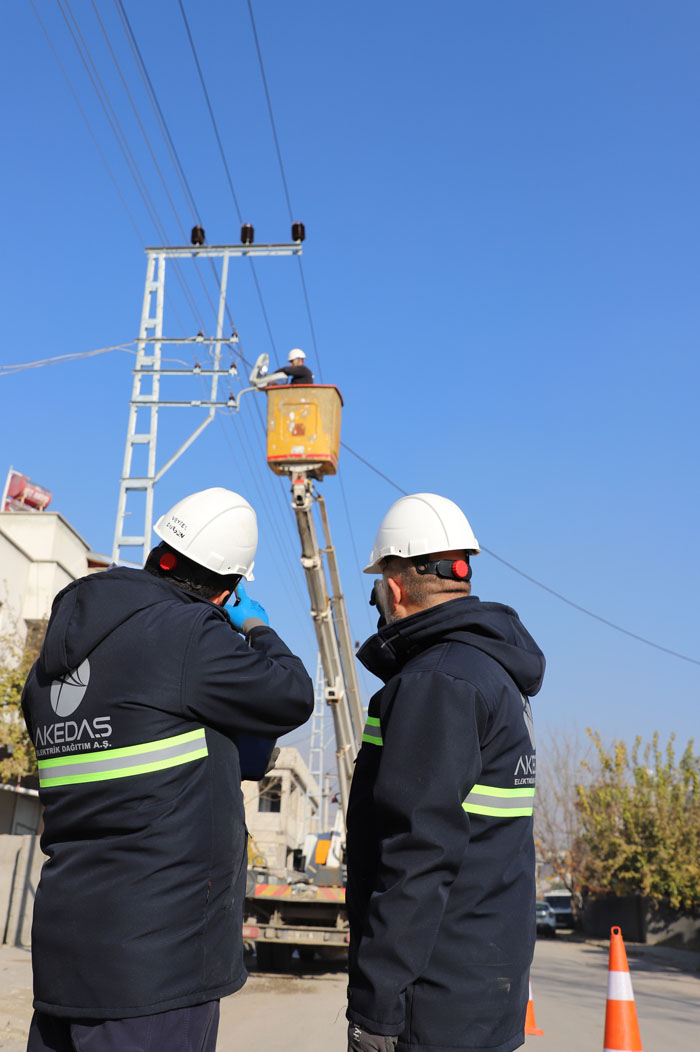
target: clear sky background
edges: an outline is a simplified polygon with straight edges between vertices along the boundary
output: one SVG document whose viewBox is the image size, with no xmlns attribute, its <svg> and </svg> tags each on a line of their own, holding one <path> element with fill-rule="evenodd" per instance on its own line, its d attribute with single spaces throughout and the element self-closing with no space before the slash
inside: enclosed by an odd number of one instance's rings
<svg viewBox="0 0 700 1052">
<path fill-rule="evenodd" d="M 444 493 L 464 507 L 482 544 L 532 577 L 627 630 L 696 660 L 686 662 L 626 636 L 570 607 L 485 553 L 474 560 L 474 594 L 514 606 L 547 655 L 549 671 L 533 709 L 540 732 L 557 736 L 592 725 L 606 738 L 677 734 L 683 743 L 697 730 L 700 692 L 698 497 L 698 335 L 700 8 L 692 1 L 474 2 L 251 0 L 293 212 L 307 227 L 303 263 L 318 354 L 314 345 L 296 259 L 265 259 L 256 264 L 269 330 L 246 261 L 232 262 L 229 305 L 249 361 L 265 350 L 280 363 L 292 346 L 303 346 L 317 375 L 344 392 L 343 440 L 405 490 Z M 3 363 L 18 363 L 127 343 L 138 335 L 147 244 L 181 244 L 194 219 L 157 125 L 114 0 L 35 0 L 50 42 L 28 2 L 4 6 L 3 113 Z M 97 551 L 111 551 L 131 389 L 133 356 L 118 352 L 0 376 L 0 474 L 12 464 L 54 492 L 53 504 Z M 186 492 L 218 484 L 242 491 L 259 510 L 261 537 L 254 589 L 283 637 L 315 668 L 315 644 L 286 484 L 267 470 L 260 421 L 250 395 L 235 417 L 222 412 L 155 491 L 157 514 Z M 256 241 L 287 241 L 290 223 L 246 0 L 183 0 L 243 219 L 255 225 Z M 177 0 L 122 0 L 211 243 L 237 243 L 240 225 Z M 355 639 L 365 639 L 374 624 L 366 599 L 371 580 L 360 575 L 380 518 L 399 492 L 344 450 L 338 477 L 324 482 Z M 181 265 L 192 306 L 169 269 L 166 336 L 213 332 L 215 321 L 195 269 L 211 287 L 207 263 Z M 151 200 L 147 210 L 86 72 L 63 13 L 94 63 Z M 172 421 L 162 413 L 160 464 L 202 415 L 190 409 Z M 138 121 L 117 71 L 110 46 L 131 92 Z M 375 682 L 364 674 L 365 702 Z"/>
</svg>

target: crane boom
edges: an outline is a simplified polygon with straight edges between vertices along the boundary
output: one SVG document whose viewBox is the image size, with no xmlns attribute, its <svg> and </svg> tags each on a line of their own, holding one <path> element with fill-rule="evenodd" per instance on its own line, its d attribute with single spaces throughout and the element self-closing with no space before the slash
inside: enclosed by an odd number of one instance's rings
<svg viewBox="0 0 700 1052">
<path fill-rule="evenodd" d="M 364 717 L 345 602 L 324 499 L 315 490 L 308 471 L 298 470 L 292 474 L 292 503 L 301 543 L 301 558 L 311 602 L 311 611 L 326 683 L 326 701 L 333 715 L 339 784 L 343 815 L 346 815 L 353 766 L 362 736 Z M 325 546 L 320 547 L 313 512 L 313 504 L 318 504 Z"/>
</svg>

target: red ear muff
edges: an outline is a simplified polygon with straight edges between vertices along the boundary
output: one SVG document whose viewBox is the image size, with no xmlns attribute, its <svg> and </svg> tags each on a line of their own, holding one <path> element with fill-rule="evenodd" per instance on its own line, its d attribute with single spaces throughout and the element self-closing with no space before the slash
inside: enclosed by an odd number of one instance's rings
<svg viewBox="0 0 700 1052">
<path fill-rule="evenodd" d="M 160 568 L 165 571 L 168 572 L 173 570 L 177 564 L 177 557 L 171 552 L 166 552 L 160 557 L 159 564 Z"/>
<path fill-rule="evenodd" d="M 425 560 L 420 557 L 414 560 L 414 566 L 420 575 L 432 574 L 441 578 L 467 582 L 471 580 L 472 570 L 468 558 L 453 560 L 444 559 L 440 560 Z"/>
<path fill-rule="evenodd" d="M 451 568 L 452 577 L 457 580 L 468 580 L 470 576 L 470 567 L 467 561 L 463 559 L 453 561 Z"/>
</svg>

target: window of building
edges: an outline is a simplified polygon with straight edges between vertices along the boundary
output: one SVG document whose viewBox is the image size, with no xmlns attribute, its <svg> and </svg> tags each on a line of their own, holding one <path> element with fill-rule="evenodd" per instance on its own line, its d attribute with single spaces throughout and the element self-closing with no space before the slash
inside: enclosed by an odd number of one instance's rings
<svg viewBox="0 0 700 1052">
<path fill-rule="evenodd" d="M 280 777 L 266 777 L 261 782 L 258 803 L 258 808 L 259 812 L 281 812 L 282 781 Z"/>
</svg>

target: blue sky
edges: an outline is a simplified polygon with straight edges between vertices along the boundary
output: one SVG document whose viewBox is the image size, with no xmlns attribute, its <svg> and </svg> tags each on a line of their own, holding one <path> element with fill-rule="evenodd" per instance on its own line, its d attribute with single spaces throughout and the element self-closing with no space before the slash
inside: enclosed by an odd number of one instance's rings
<svg viewBox="0 0 700 1052">
<path fill-rule="evenodd" d="M 307 224 L 303 263 L 319 355 L 316 360 L 296 260 L 261 260 L 257 270 L 272 334 L 268 333 L 247 263 L 232 263 L 229 305 L 249 359 L 266 350 L 274 362 L 301 345 L 325 382 L 337 382 L 345 399 L 343 440 L 407 491 L 435 490 L 462 504 L 482 544 L 571 600 L 652 641 L 700 660 L 695 600 L 700 584 L 697 555 L 699 146 L 698 135 L 700 9 L 693 3 L 439 2 L 253 3 L 294 217 Z M 3 72 L 4 363 L 24 362 L 128 342 L 137 336 L 145 271 L 143 245 L 161 243 L 91 86 L 57 3 L 36 6 L 141 237 L 133 228 L 30 4 L 6 6 L 2 17 L 7 49 Z M 676 733 L 684 742 L 696 729 L 700 668 L 626 637 L 562 603 L 484 553 L 474 562 L 474 594 L 513 605 L 547 654 L 548 674 L 533 711 L 543 736 L 592 725 L 606 737 Z M 2 474 L 11 463 L 54 491 L 53 504 L 98 551 L 111 550 L 131 387 L 132 356 L 118 352 L 0 377 Z M 314 640 L 285 483 L 267 471 L 256 413 L 245 402 L 235 419 L 222 414 L 162 482 L 155 497 L 158 512 L 186 492 L 216 484 L 241 490 L 260 511 L 261 536 L 255 590 L 283 636 L 314 668 Z M 289 219 L 245 0 L 184 2 L 244 220 L 254 223 L 258 242 L 288 239 Z M 211 243 L 237 242 L 239 223 L 176 0 L 123 1 Z M 355 638 L 364 639 L 373 627 L 360 570 L 382 514 L 399 493 L 345 452 L 338 477 L 324 482 Z M 170 241 L 182 243 L 180 229 L 89 0 L 70 0 L 72 11 Z M 163 143 L 112 0 L 97 0 L 97 6 L 183 228 L 189 233 L 193 218 Z M 170 273 L 166 333 L 194 335 L 200 325 Z M 171 423 L 162 417 L 160 464 L 200 418 L 194 412 Z M 209 333 L 215 322 L 193 270 L 182 270 Z"/>
</svg>

